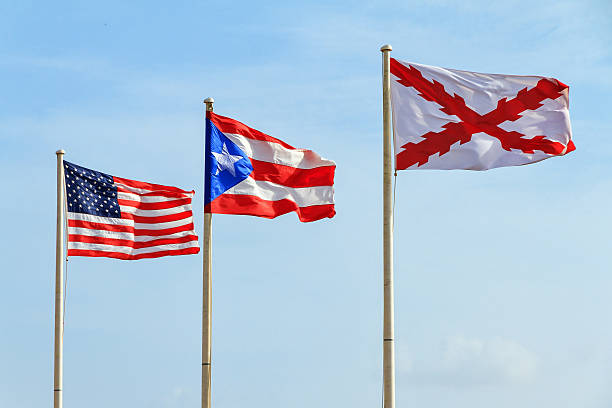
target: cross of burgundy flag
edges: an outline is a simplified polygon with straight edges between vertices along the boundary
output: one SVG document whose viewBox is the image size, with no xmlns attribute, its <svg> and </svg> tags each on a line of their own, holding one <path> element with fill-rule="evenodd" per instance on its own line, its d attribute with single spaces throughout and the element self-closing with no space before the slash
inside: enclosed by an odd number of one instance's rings
<svg viewBox="0 0 612 408">
<path fill-rule="evenodd" d="M 194 192 L 172 187 L 120 178 L 64 161 L 64 167 L 68 225 L 68 256 L 108 257 L 129 260 L 160 257 L 171 255 L 197 254 L 199 250 L 198 241 L 194 228 L 191 202 Z"/>
<path fill-rule="evenodd" d="M 565 155 L 575 149 L 571 136 L 568 102 L 569 87 L 554 78 L 479 73 L 434 67 L 399 61 L 391 58 L 390 63 L 395 157 L 396 169 L 458 169 L 485 170 L 498 167 L 522 165 L 536 162 L 555 156 Z"/>
<path fill-rule="evenodd" d="M 323 158 L 313 151 L 295 148 L 282 141 L 251 128 L 233 119 L 221 116 L 209 111 L 206 119 L 205 174 L 205 212 L 223 214 L 237 214 L 273 218 L 295 210 L 301 222 L 309 222 L 335 216 L 333 183 L 334 185 L 335 163 Z"/>
</svg>

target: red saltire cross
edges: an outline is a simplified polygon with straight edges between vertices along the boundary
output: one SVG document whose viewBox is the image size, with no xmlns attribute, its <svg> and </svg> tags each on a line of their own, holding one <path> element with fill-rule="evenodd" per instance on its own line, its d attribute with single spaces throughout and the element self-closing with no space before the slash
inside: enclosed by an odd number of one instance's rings
<svg viewBox="0 0 612 408">
<path fill-rule="evenodd" d="M 557 99 L 568 86 L 559 81 L 544 78 L 539 81 L 536 86 L 530 89 L 524 88 L 512 99 L 503 98 L 499 100 L 495 109 L 482 116 L 467 106 L 464 99 L 459 95 L 447 93 L 443 85 L 435 80 L 429 81 L 425 79 L 419 70 L 412 66 L 407 67 L 391 57 L 391 73 L 399 78 L 398 83 L 415 89 L 423 99 L 442 105 L 441 111 L 449 115 L 454 115 L 460 118 L 461 122 L 449 122 L 442 126 L 444 130 L 437 132 L 429 132 L 419 136 L 425 139 L 417 143 L 409 142 L 402 146 L 403 150 L 396 155 L 396 169 L 401 170 L 416 164 L 420 166 L 428 162 L 430 156 L 436 154 L 445 155 L 456 142 L 463 144 L 469 142 L 475 133 L 483 132 L 499 140 L 504 150 L 518 149 L 524 153 L 532 153 L 536 150 L 553 155 L 557 155 L 576 150 L 571 139 L 567 146 L 559 142 L 547 139 L 543 135 L 525 139 L 525 135 L 515 131 L 506 131 L 498 126 L 505 121 L 514 121 L 520 118 L 520 113 L 529 110 L 533 110 L 542 106 L 541 102 L 548 98 Z"/>
</svg>

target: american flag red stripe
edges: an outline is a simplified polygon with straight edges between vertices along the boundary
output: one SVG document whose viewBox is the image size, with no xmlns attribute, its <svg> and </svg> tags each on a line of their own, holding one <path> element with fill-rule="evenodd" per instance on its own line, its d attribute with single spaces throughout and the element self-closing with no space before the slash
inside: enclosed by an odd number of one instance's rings
<svg viewBox="0 0 612 408">
<path fill-rule="evenodd" d="M 134 254 L 132 255 L 121 252 L 110 252 L 94 250 L 87 250 L 73 249 L 70 256 L 102 257 L 107 257 L 125 260 L 134 260 L 152 258 L 156 258 L 166 256 L 186 255 L 195 253 L 192 248 L 184 248 L 186 249 L 158 251 L 154 252 Z"/>
<path fill-rule="evenodd" d="M 68 256 L 107 257 L 128 260 L 151 258 L 174 255 L 195 254 L 199 252 L 198 238 L 194 231 L 192 204 L 193 191 L 187 191 L 174 187 L 114 177 L 65 162 L 66 186 L 68 209 Z"/>
</svg>

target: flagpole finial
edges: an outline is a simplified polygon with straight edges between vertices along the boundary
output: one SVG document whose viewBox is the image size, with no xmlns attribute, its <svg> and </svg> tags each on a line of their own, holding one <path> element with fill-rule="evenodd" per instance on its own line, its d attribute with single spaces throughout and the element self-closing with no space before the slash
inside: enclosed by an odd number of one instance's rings
<svg viewBox="0 0 612 408">
<path fill-rule="evenodd" d="M 213 107 L 214 99 L 211 97 L 204 99 L 204 101 L 203 101 L 206 106 L 206 111 L 209 112 L 209 111 L 211 112 L 213 111 Z"/>
<path fill-rule="evenodd" d="M 65 151 L 62 149 L 60 149 L 56 151 L 57 156 L 58 155 L 62 155 L 65 154 Z"/>
<path fill-rule="evenodd" d="M 384 45 L 380 48 L 381 53 L 382 52 L 389 51 L 393 50 L 392 49 L 391 45 L 387 44 L 386 44 Z"/>
</svg>

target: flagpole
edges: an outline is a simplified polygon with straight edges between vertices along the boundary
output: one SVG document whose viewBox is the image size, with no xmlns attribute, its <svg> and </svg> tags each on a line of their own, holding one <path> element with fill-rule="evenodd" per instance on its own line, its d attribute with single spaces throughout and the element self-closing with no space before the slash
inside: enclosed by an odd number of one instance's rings
<svg viewBox="0 0 612 408">
<path fill-rule="evenodd" d="M 203 243 L 203 306 L 202 329 L 202 408 L 211 408 L 211 331 L 212 327 L 211 323 L 212 313 L 212 281 L 211 277 L 212 269 L 212 214 L 204 212 Z M 214 99 L 210 97 L 204 100 L 206 107 L 206 112 L 213 112 L 213 107 Z M 204 178 L 204 185 L 206 190 L 207 177 Z M 204 171 L 206 175 L 207 170 L 205 167 Z M 203 161 L 205 166 L 206 160 Z"/>
<path fill-rule="evenodd" d="M 383 276 L 384 291 L 383 342 L 383 408 L 395 408 L 395 376 L 394 341 L 393 260 L 393 217 L 392 184 L 393 169 L 392 148 L 390 77 L 390 53 L 393 48 L 389 45 L 383 45 L 380 49 L 382 57 L 383 78 L 382 82 L 383 94 Z"/>
<path fill-rule="evenodd" d="M 56 266 L 55 289 L 55 324 L 54 347 L 54 408 L 62 408 L 63 404 L 63 396 L 62 392 L 63 382 L 63 338 L 64 316 L 64 258 L 65 254 L 64 241 L 64 226 L 65 222 L 64 217 L 65 206 L 64 201 L 64 171 L 63 160 L 64 150 L 56 150 L 57 162 L 57 196 L 56 241 Z"/>
</svg>

